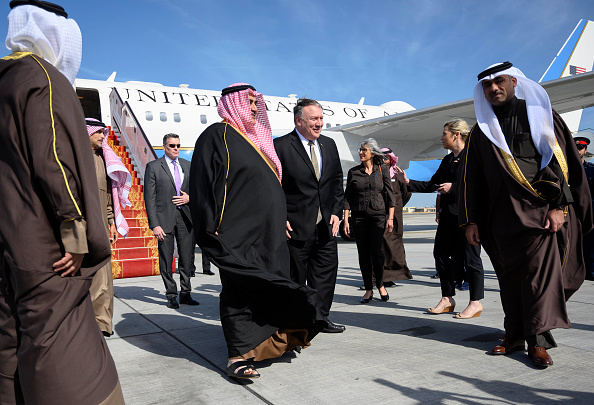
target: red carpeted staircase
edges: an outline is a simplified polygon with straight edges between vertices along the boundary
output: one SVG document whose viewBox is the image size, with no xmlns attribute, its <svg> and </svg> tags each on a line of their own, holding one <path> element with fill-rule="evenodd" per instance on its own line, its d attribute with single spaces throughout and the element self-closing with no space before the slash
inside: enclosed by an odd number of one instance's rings
<svg viewBox="0 0 594 405">
<path fill-rule="evenodd" d="M 144 202 L 143 186 L 142 186 L 127 151 L 125 147 L 120 145 L 114 133 L 112 129 L 108 138 L 108 143 L 120 158 L 132 175 L 133 181 L 129 196 L 132 206 L 121 210 L 129 225 L 130 233 L 126 239 L 120 236 L 116 244 L 112 245 L 112 263 L 113 279 L 156 275 L 160 274 L 159 269 L 157 241 L 149 227 Z M 172 266 L 175 270 L 175 260 Z"/>
</svg>

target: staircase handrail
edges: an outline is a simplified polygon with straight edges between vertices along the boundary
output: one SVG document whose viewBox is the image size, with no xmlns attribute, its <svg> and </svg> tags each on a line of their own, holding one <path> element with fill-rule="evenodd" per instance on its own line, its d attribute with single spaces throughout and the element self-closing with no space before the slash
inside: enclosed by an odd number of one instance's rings
<svg viewBox="0 0 594 405">
<path fill-rule="evenodd" d="M 123 101 L 116 88 L 114 87 L 110 96 L 110 104 L 112 120 L 118 128 L 121 135 L 121 143 L 128 148 L 128 152 L 136 168 L 139 177 L 143 183 L 146 165 L 150 162 L 158 158 L 148 139 L 143 129 L 135 115 L 129 103 Z"/>
</svg>

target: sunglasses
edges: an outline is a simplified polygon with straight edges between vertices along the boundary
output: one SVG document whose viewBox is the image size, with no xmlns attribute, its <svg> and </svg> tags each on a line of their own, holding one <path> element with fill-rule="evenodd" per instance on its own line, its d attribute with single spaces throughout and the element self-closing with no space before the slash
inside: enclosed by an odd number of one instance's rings
<svg viewBox="0 0 594 405">
<path fill-rule="evenodd" d="M 583 145 L 579 144 L 577 145 L 576 145 L 578 150 L 581 150 L 587 147 L 587 145 Z"/>
<path fill-rule="evenodd" d="M 180 148 L 180 144 L 169 144 L 167 145 L 171 148 Z"/>
</svg>

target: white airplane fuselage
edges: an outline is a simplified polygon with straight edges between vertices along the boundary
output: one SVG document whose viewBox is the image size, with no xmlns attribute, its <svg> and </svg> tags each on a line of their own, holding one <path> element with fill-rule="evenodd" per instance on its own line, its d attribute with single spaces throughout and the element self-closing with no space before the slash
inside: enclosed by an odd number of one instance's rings
<svg viewBox="0 0 594 405">
<path fill-rule="evenodd" d="M 168 133 L 179 134 L 182 145 L 186 151 L 192 151 L 197 138 L 208 126 L 222 120 L 217 112 L 217 106 L 220 99 L 220 91 L 193 89 L 186 87 L 168 87 L 157 83 L 139 82 L 115 82 L 84 79 L 77 79 L 75 83 L 76 90 L 97 90 L 100 107 L 100 119 L 109 126 L 112 122 L 109 97 L 113 88 L 117 90 L 123 102 L 127 102 L 145 133 L 152 147 L 157 151 L 161 150 L 163 136 Z M 325 134 L 333 138 L 337 145 L 343 164 L 349 162 L 348 166 L 355 165 L 359 158 L 353 154 L 351 142 L 347 142 L 340 131 L 327 131 L 332 128 L 373 118 L 383 117 L 415 109 L 405 102 L 394 101 L 378 106 L 319 101 L 323 108 Z M 294 127 L 293 118 L 293 108 L 297 101 L 296 97 L 282 97 L 264 96 L 270 123 L 274 137 L 281 136 L 292 131 Z"/>
</svg>

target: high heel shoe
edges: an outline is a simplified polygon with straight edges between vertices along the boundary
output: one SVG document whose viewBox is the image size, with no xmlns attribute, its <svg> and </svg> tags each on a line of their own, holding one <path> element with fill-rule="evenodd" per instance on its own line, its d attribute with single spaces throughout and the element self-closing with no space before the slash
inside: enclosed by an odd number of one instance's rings
<svg viewBox="0 0 594 405">
<path fill-rule="evenodd" d="M 387 291 L 385 289 L 385 286 L 384 289 L 386 292 L 386 293 L 387 294 L 383 295 L 380 288 L 378 288 L 378 291 L 380 295 L 381 300 L 385 302 L 389 300 L 389 295 Z"/>
<path fill-rule="evenodd" d="M 454 317 L 457 319 L 468 319 L 480 317 L 482 310 L 478 311 L 470 316 L 462 316 L 461 313 L 457 313 Z"/>
<path fill-rule="evenodd" d="M 440 310 L 435 309 L 437 308 L 429 308 L 427 311 L 428 313 L 433 314 L 438 314 L 445 313 L 454 312 L 455 306 L 453 305 L 448 306 L 444 307 Z"/>
<path fill-rule="evenodd" d="M 452 299 L 450 299 L 450 304 L 451 305 L 442 307 L 441 310 L 437 309 L 438 307 L 433 308 L 429 308 L 427 311 L 428 313 L 433 314 L 449 313 L 454 311 L 455 307 L 455 301 Z"/>
<path fill-rule="evenodd" d="M 468 319 L 480 317 L 481 314 L 483 309 L 482 305 L 479 305 L 479 309 L 473 314 L 468 316 L 469 315 L 465 315 L 463 316 L 461 312 L 456 314 L 454 317 L 457 319 Z"/>
<path fill-rule="evenodd" d="M 364 304 L 366 304 L 370 302 L 372 300 L 373 296 L 373 291 L 372 291 L 370 296 L 368 297 L 370 298 L 361 298 L 360 302 Z"/>
</svg>

